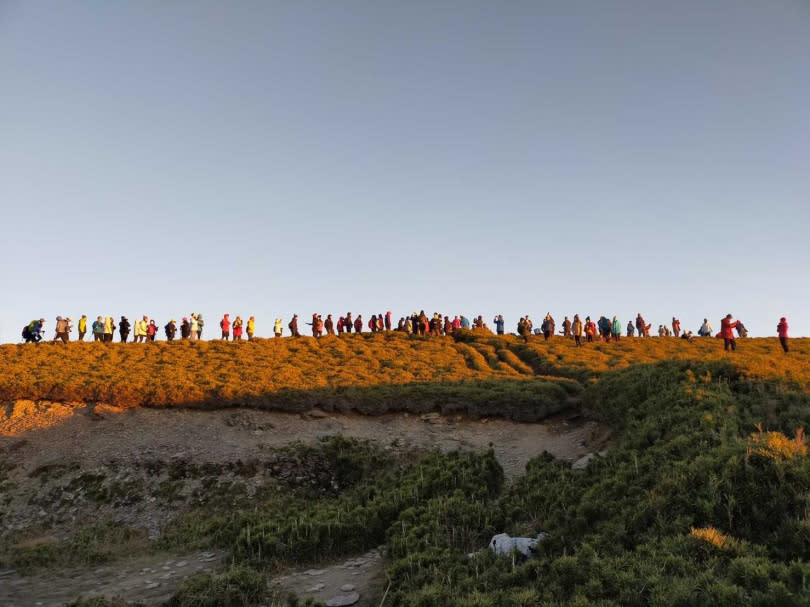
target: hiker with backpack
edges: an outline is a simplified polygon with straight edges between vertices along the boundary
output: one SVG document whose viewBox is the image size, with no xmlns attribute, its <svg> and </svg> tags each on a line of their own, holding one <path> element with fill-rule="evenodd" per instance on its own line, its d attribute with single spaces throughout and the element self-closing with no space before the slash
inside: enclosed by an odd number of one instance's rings
<svg viewBox="0 0 810 607">
<path fill-rule="evenodd" d="M 78 323 L 78 341 L 84 341 L 84 337 L 86 333 L 87 329 L 87 316 L 83 314 L 80 319 Z"/>
<path fill-rule="evenodd" d="M 165 325 L 164 329 L 167 341 L 172 342 L 175 337 L 177 328 L 176 326 L 176 322 L 173 318 Z"/>
<path fill-rule="evenodd" d="M 60 316 L 57 316 L 56 323 L 55 332 L 55 336 L 52 342 L 56 342 L 61 339 L 63 343 L 68 343 L 69 339 L 68 330 L 68 320 Z"/>
<path fill-rule="evenodd" d="M 131 326 L 129 321 L 125 316 L 121 316 L 119 324 L 119 331 L 120 339 L 121 343 L 126 343 L 130 332 Z"/>
<path fill-rule="evenodd" d="M 38 320 L 33 320 L 23 328 L 22 336 L 26 343 L 38 343 L 42 338 L 42 334 L 44 331 L 45 318 L 42 318 Z"/>
<path fill-rule="evenodd" d="M 104 321 L 102 316 L 98 316 L 96 321 L 94 321 L 91 328 L 93 333 L 94 341 L 104 341 Z"/>
<path fill-rule="evenodd" d="M 788 323 L 785 317 L 782 317 L 779 322 L 777 326 L 777 331 L 778 337 L 784 353 L 789 353 L 788 340 Z"/>
<path fill-rule="evenodd" d="M 225 313 L 220 323 L 221 331 L 221 339 L 227 342 L 230 336 L 231 322 L 229 318 L 229 314 Z"/>
<path fill-rule="evenodd" d="M 300 337 L 298 325 L 298 315 L 294 313 L 293 317 L 288 325 L 292 337 Z"/>
</svg>

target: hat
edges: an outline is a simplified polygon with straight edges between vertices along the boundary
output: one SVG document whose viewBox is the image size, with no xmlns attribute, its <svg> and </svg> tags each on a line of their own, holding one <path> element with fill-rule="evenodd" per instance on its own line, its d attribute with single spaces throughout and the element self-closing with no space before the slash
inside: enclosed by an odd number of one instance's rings
<svg viewBox="0 0 810 607">
<path fill-rule="evenodd" d="M 177 320 L 174 319 L 170 320 L 170 323 L 176 323 L 176 321 Z"/>
<path fill-rule="evenodd" d="M 185 322 L 187 322 L 188 318 L 187 320 L 187 317 L 183 317 L 182 321 L 183 320 Z"/>
</svg>

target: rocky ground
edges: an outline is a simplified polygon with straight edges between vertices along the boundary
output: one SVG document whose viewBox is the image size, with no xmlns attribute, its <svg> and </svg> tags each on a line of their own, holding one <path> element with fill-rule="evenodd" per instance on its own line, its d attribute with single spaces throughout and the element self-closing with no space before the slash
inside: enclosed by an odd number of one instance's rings
<svg viewBox="0 0 810 607">
<path fill-rule="evenodd" d="M 67 537 L 88 520 L 111 521 L 144 530 L 145 541 L 158 539 L 181 505 L 203 503 L 214 495 L 241 506 L 267 491 L 283 491 L 285 486 L 321 486 L 330 481 L 318 477 L 318 462 L 303 463 L 282 450 L 286 445 L 315 443 L 321 438 L 335 434 L 374 441 L 388 450 L 404 452 L 416 448 L 494 450 L 509 479 L 521 474 L 527 461 L 545 450 L 572 463 L 604 447 L 609 434 L 596 423 L 573 414 L 542 423 L 522 424 L 496 419 L 474 420 L 456 416 L 393 414 L 375 417 L 329 414 L 315 410 L 302 415 L 245 409 L 200 410 L 186 409 L 122 409 L 105 405 L 19 401 L 0 405 L 0 542 L 18 534 L 41 535 L 44 542 Z M 148 603 L 164 600 L 187 575 L 218 567 L 220 554 L 153 555 L 149 558 L 129 559 L 124 552 L 109 566 L 59 569 L 28 576 L 12 571 L 0 571 L 0 605 L 60 605 L 82 594 L 119 595 Z M 385 584 L 381 553 L 377 551 L 326 567 L 286 573 L 274 581 L 279 588 L 329 604 L 363 604 L 370 597 L 381 597 Z"/>
</svg>

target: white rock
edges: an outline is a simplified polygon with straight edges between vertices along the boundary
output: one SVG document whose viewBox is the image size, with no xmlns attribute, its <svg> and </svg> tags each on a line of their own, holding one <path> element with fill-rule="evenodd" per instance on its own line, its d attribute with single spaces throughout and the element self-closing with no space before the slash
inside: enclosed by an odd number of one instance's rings
<svg viewBox="0 0 810 607">
<path fill-rule="evenodd" d="M 344 584 L 340 589 L 341 592 L 345 592 L 346 593 L 351 592 L 355 590 L 355 586 L 352 584 Z"/>
<path fill-rule="evenodd" d="M 326 607 L 346 607 L 353 605 L 359 601 L 360 597 L 359 593 L 353 592 L 348 594 L 340 595 L 333 597 L 326 601 Z"/>
</svg>

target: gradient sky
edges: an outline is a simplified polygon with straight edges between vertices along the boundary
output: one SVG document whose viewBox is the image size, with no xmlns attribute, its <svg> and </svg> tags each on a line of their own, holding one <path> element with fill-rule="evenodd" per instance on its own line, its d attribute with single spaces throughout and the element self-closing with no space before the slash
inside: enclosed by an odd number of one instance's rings
<svg viewBox="0 0 810 607">
<path fill-rule="evenodd" d="M 56 315 L 151 315 L 161 324 L 197 310 L 206 316 L 210 338 L 222 312 L 257 316 L 257 335 L 270 335 L 274 316 L 324 314 L 393 312 L 395 318 L 419 309 L 471 316 L 503 313 L 512 331 L 520 315 L 617 315 L 625 323 L 639 311 L 656 327 L 677 315 L 693 331 L 707 315 L 716 327 L 728 311 L 743 320 L 754 335 L 773 335 L 779 316 L 787 315 L 793 335 L 810 335 L 810 2 L 803 0 L 480 2 L 79 1 L 0 1 L 0 204 L 2 208 L 0 342 L 17 342 L 23 323 L 46 316 L 50 338 Z"/>
</svg>

